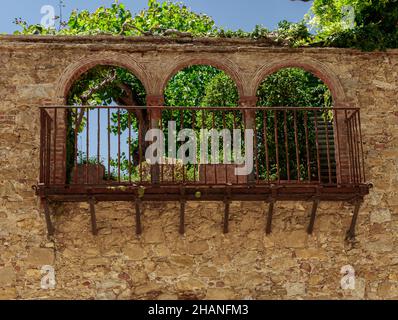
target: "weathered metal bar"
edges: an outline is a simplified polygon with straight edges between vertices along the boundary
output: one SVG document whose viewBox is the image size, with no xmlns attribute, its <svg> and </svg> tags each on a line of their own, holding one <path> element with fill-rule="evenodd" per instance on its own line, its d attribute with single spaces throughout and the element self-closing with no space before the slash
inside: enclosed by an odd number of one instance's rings
<svg viewBox="0 0 398 320">
<path fill-rule="evenodd" d="M 89 146 L 90 140 L 89 136 L 90 128 L 90 109 L 87 109 L 86 126 L 86 161 L 85 168 L 84 173 L 85 171 L 85 176 L 84 180 L 86 184 L 89 184 L 88 168 L 89 166 Z"/>
<path fill-rule="evenodd" d="M 336 170 L 338 170 L 338 172 L 336 172 L 337 183 L 341 182 L 342 178 L 343 171 L 342 166 L 341 152 L 342 148 L 340 136 L 339 115 L 338 110 L 333 110 L 333 114 L 335 127 L 335 137 L 337 137 L 337 146 L 335 146 L 335 151 L 338 155 L 337 164 Z"/>
<path fill-rule="evenodd" d="M 300 174 L 300 156 L 299 145 L 298 136 L 297 117 L 297 112 L 295 111 L 293 112 L 294 128 L 295 143 L 296 157 L 296 162 L 297 168 L 296 166 L 297 174 L 297 180 L 299 183 L 301 179 Z"/>
<path fill-rule="evenodd" d="M 253 122 L 254 140 L 254 149 L 255 165 L 256 179 L 256 183 L 258 184 L 260 179 L 259 174 L 259 170 L 258 151 L 258 145 L 257 130 L 256 117 L 256 113 L 254 112 L 253 118 Z"/>
<path fill-rule="evenodd" d="M 117 111 L 117 132 L 118 150 L 117 160 L 118 166 L 118 182 L 121 182 L 121 123 L 120 112 L 120 108 L 118 108 Z"/>
<path fill-rule="evenodd" d="M 312 208 L 309 225 L 307 230 L 308 234 L 312 234 L 313 233 L 314 225 L 316 217 L 316 214 L 320 200 L 317 198 L 318 199 L 314 199 L 313 203 Z"/>
<path fill-rule="evenodd" d="M 353 171 L 352 152 L 351 140 L 350 136 L 349 123 L 347 110 L 345 110 L 345 122 L 347 135 L 348 147 L 348 153 L 349 159 L 348 163 L 349 167 L 349 173 L 350 181 L 352 184 L 354 177 Z"/>
<path fill-rule="evenodd" d="M 45 197 L 42 201 L 44 207 L 45 219 L 47 228 L 48 236 L 53 236 L 55 232 L 55 230 L 51 220 L 51 217 L 50 210 L 48 201 Z"/>
<path fill-rule="evenodd" d="M 287 111 L 285 110 L 283 111 L 284 123 L 284 136 L 285 144 L 286 160 L 287 178 L 288 181 L 290 181 L 290 164 L 289 149 L 287 125 Z"/>
<path fill-rule="evenodd" d="M 268 136 L 268 124 L 267 111 L 264 110 L 263 113 L 263 135 L 265 150 L 266 169 L 267 175 L 267 180 L 269 184 L 270 182 L 270 170 L 269 155 Z"/>
<path fill-rule="evenodd" d="M 225 172 L 225 182 L 228 183 L 228 168 L 226 164 L 226 157 L 229 156 L 225 154 L 225 141 L 223 141 L 223 154 L 224 158 L 223 161 Z M 222 111 L 223 129 L 226 129 L 226 120 L 225 111 Z"/>
<path fill-rule="evenodd" d="M 51 119 L 47 114 L 46 129 L 46 139 L 47 137 L 46 148 L 47 153 L 46 156 L 46 177 L 45 182 L 48 186 L 50 184 L 51 164 Z"/>
<path fill-rule="evenodd" d="M 110 118 L 110 110 L 108 107 L 107 114 L 107 127 L 108 125 L 107 132 L 108 154 L 107 165 L 108 163 L 108 177 L 107 175 L 108 180 L 111 180 L 111 168 L 110 170 L 111 164 L 110 166 L 111 160 L 111 142 L 110 135 L 111 131 Z"/>
<path fill-rule="evenodd" d="M 40 177 L 39 181 L 40 183 L 44 183 L 44 168 L 45 168 L 44 164 L 44 160 L 45 140 L 45 126 L 44 113 L 46 112 L 45 109 L 40 109 Z"/>
<path fill-rule="evenodd" d="M 277 112 L 278 111 L 274 110 L 274 132 L 275 146 L 276 160 L 277 174 L 278 182 L 279 184 L 281 179 L 280 175 L 280 171 L 279 156 L 279 152 L 278 133 L 278 127 Z"/>
<path fill-rule="evenodd" d="M 311 182 L 311 163 L 309 145 L 309 139 L 308 120 L 308 113 L 306 110 L 304 113 L 304 124 L 305 132 L 306 150 L 307 169 L 308 179 L 308 181 Z"/>
<path fill-rule="evenodd" d="M 360 199 L 357 199 L 355 204 L 354 211 L 350 227 L 348 231 L 346 236 L 346 240 L 353 240 L 355 237 L 355 229 L 357 222 L 358 217 L 360 208 L 362 204 L 363 200 L 364 199 L 358 198 Z"/>
<path fill-rule="evenodd" d="M 192 124 L 191 126 L 194 131 L 195 131 L 196 127 L 196 111 L 193 110 L 192 113 Z M 194 167 L 194 176 L 193 180 L 195 184 L 197 180 L 197 165 L 196 160 L 193 165 Z M 196 158 L 196 155 L 195 156 Z"/>
<path fill-rule="evenodd" d="M 143 130 L 141 121 L 138 121 L 138 146 L 139 156 L 138 154 L 139 162 L 139 169 L 140 183 L 144 182 L 143 181 L 143 166 L 142 162 L 143 158 L 143 147 L 142 143 L 143 139 L 142 138 L 143 134 Z"/>
<path fill-rule="evenodd" d="M 328 126 L 329 126 L 327 119 L 327 112 L 326 114 L 324 124 L 326 136 L 327 157 L 328 173 L 329 184 L 330 183 L 332 183 L 332 179 L 331 164 L 330 148 L 329 137 L 329 130 Z"/>
<path fill-rule="evenodd" d="M 355 128 L 354 132 L 355 140 L 354 138 L 355 143 L 356 155 L 357 153 L 356 162 L 358 178 L 357 181 L 359 184 L 362 180 L 362 175 L 361 158 L 361 154 L 360 147 L 361 149 L 359 138 L 359 134 L 358 123 L 357 119 L 358 119 L 359 112 L 356 112 L 356 113 L 353 119 L 354 124 L 354 128 Z"/>
<path fill-rule="evenodd" d="M 53 142 L 53 181 L 54 185 L 56 183 L 57 165 L 57 129 L 58 131 L 57 125 L 58 127 L 57 119 L 58 115 L 57 114 L 57 108 L 55 108 L 54 111 L 54 123 Z"/>
<path fill-rule="evenodd" d="M 131 158 L 132 153 L 131 146 L 132 142 L 131 121 L 131 112 L 127 112 L 128 116 L 128 156 L 128 178 L 130 185 L 132 181 L 132 156 Z"/>
<path fill-rule="evenodd" d="M 315 129 L 316 141 L 317 159 L 318 177 L 319 183 L 323 182 L 322 181 L 321 165 L 320 160 L 320 151 L 318 129 L 317 111 L 315 109 L 314 115 Z"/>
<path fill-rule="evenodd" d="M 95 205 L 95 198 L 90 198 L 88 202 L 89 202 L 90 209 L 91 227 L 93 236 L 94 235 L 98 235 L 97 222 L 96 218 Z"/>
<path fill-rule="evenodd" d="M 180 113 L 180 130 L 182 131 L 184 128 L 184 112 L 181 108 Z M 186 179 L 186 174 L 185 167 L 186 166 L 182 165 L 182 179 L 184 184 Z"/>
<path fill-rule="evenodd" d="M 363 181 L 360 182 L 366 182 L 366 175 L 365 164 L 365 160 L 363 146 L 363 141 L 361 125 L 361 119 L 359 111 L 358 114 L 358 118 L 359 134 L 361 150 L 362 160 L 363 177 Z"/>
<path fill-rule="evenodd" d="M 100 139 L 101 133 L 101 118 L 100 114 L 101 110 L 100 107 L 97 111 L 97 183 L 101 182 L 100 181 L 100 170 L 101 158 L 100 151 L 101 137 Z"/>
</svg>

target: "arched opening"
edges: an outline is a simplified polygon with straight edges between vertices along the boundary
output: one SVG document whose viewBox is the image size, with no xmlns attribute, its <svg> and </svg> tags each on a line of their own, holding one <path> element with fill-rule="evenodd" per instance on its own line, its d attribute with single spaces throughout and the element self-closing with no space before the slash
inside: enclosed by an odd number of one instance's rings
<svg viewBox="0 0 398 320">
<path fill-rule="evenodd" d="M 257 92 L 258 106 L 269 107 L 258 112 L 256 118 L 257 140 L 258 152 L 256 157 L 259 179 L 268 181 L 309 182 L 319 182 L 325 184 L 335 184 L 337 180 L 335 141 L 335 114 L 332 110 L 333 102 L 332 95 L 327 85 L 312 73 L 300 68 L 291 67 L 281 69 L 267 76 L 259 86 Z"/>
<path fill-rule="evenodd" d="M 172 171 L 172 181 L 185 181 L 218 184 L 228 183 L 228 172 L 227 164 L 222 165 L 224 158 L 224 139 L 220 136 L 216 138 L 218 144 L 217 151 L 211 148 L 210 144 L 205 146 L 201 144 L 204 140 L 209 141 L 212 132 L 220 132 L 225 129 L 232 131 L 234 126 L 241 126 L 243 117 L 239 110 L 231 110 L 239 105 L 239 90 L 235 81 L 225 72 L 213 66 L 207 65 L 191 65 L 175 73 L 170 79 L 165 87 L 164 93 L 166 109 L 162 114 L 162 128 L 167 136 L 171 130 L 169 123 L 174 122 L 175 129 L 179 130 L 188 128 L 193 131 L 196 137 L 195 154 L 190 155 L 187 149 L 183 154 L 178 152 L 173 155 L 168 154 L 167 162 L 172 164 L 170 169 L 162 165 L 162 170 Z M 189 141 L 188 137 L 177 142 L 175 149 L 178 150 Z M 191 163 L 183 165 L 182 157 L 189 158 Z M 166 150 L 169 150 L 169 143 L 166 141 Z"/>
<path fill-rule="evenodd" d="M 68 107 L 67 111 L 66 142 L 66 179 L 69 184 L 108 184 L 114 182 L 121 183 L 135 181 L 139 179 L 138 167 L 143 158 L 141 150 L 145 143 L 144 137 L 148 128 L 149 116 L 146 108 L 141 107 L 146 105 L 146 91 L 141 81 L 130 71 L 121 67 L 110 65 L 97 65 L 83 73 L 71 85 L 66 97 Z"/>
</svg>

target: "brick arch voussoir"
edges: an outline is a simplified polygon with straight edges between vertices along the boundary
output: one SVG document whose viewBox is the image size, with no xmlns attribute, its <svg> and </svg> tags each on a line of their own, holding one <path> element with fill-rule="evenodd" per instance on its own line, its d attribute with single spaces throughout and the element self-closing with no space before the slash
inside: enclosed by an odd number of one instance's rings
<svg viewBox="0 0 398 320">
<path fill-rule="evenodd" d="M 322 63 L 313 59 L 307 58 L 303 60 L 293 59 L 288 59 L 264 65 L 259 69 L 253 79 L 252 85 L 251 94 L 255 96 L 260 85 L 268 76 L 284 68 L 300 68 L 309 72 L 323 81 L 328 87 L 332 95 L 334 105 L 337 107 L 343 107 L 348 106 L 346 95 L 343 87 L 338 77 L 329 67 Z"/>
<path fill-rule="evenodd" d="M 131 57 L 123 54 L 99 54 L 97 55 L 85 56 L 68 66 L 62 73 L 57 83 L 55 92 L 57 93 L 55 98 L 58 103 L 62 104 L 66 103 L 67 96 L 72 85 L 83 74 L 94 67 L 100 65 L 110 65 L 125 68 L 135 75 L 142 83 L 148 96 L 153 91 L 151 86 L 152 82 L 150 74 L 146 71 L 145 67 L 138 62 L 133 60 Z"/>
</svg>

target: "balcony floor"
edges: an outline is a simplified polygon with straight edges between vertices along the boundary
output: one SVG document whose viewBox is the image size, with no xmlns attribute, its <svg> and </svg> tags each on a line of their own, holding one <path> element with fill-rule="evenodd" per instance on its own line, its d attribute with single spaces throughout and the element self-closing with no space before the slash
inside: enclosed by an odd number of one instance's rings
<svg viewBox="0 0 398 320">
<path fill-rule="evenodd" d="M 271 199 L 277 201 L 309 201 L 315 199 L 323 201 L 351 201 L 359 198 L 361 199 L 369 193 L 371 186 L 366 184 L 344 185 L 295 184 L 296 183 L 282 184 L 274 184 L 232 185 L 208 185 L 194 184 L 184 185 L 180 184 L 158 185 L 151 184 L 145 185 L 119 185 L 53 185 L 49 186 L 41 185 L 35 186 L 38 197 L 45 198 L 51 201 L 62 202 L 82 202 L 94 197 L 96 201 L 133 201 L 139 197 L 143 201 L 178 201 L 182 199 L 189 201 L 224 201 L 226 198 L 232 201 L 267 201 Z"/>
</svg>

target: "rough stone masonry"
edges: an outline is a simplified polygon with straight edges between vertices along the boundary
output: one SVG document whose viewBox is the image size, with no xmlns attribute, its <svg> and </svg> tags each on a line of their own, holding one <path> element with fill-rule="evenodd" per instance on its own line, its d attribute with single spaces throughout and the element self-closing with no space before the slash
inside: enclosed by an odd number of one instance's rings
<svg viewBox="0 0 398 320">
<path fill-rule="evenodd" d="M 56 298 L 113 299 L 173 299 L 178 298 L 221 299 L 286 299 L 315 298 L 398 299 L 398 50 L 367 53 L 349 49 L 272 47 L 250 40 L 140 38 L 106 37 L 0 36 L 0 299 Z M 94 237 L 90 231 L 88 204 L 60 205 L 56 207 L 55 224 L 57 231 L 54 237 L 47 238 L 42 209 L 32 187 L 39 177 L 39 148 L 40 128 L 38 107 L 45 104 L 64 104 L 69 87 L 82 73 L 98 64 L 118 65 L 129 69 L 144 83 L 149 99 L 161 101 L 164 87 L 171 76 L 190 64 L 210 64 L 227 72 L 237 84 L 242 101 L 251 101 L 260 82 L 269 74 L 283 67 L 300 67 L 312 72 L 323 80 L 332 91 L 335 106 L 360 107 L 367 179 L 375 185 L 360 211 L 356 241 L 344 241 L 345 233 L 352 215 L 352 204 L 321 202 L 313 235 L 309 236 L 305 231 L 312 204 L 301 202 L 277 202 L 272 235 L 264 235 L 264 203 L 231 203 L 230 233 L 225 235 L 220 231 L 223 203 L 187 203 L 187 229 L 184 237 L 177 233 L 179 203 L 145 203 L 143 215 L 144 232 L 140 238 L 135 235 L 132 203 L 100 203 L 97 208 L 99 235 Z M 350 264 L 355 269 L 356 289 L 342 290 L 340 268 Z M 53 290 L 41 289 L 42 265 L 54 266 L 56 286 Z"/>
</svg>

